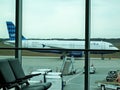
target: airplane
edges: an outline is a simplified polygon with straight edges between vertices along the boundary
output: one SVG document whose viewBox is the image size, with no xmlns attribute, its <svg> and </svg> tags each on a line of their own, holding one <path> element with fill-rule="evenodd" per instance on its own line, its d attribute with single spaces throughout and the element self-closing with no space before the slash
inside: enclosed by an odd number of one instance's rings
<svg viewBox="0 0 120 90">
<path fill-rule="evenodd" d="M 78 41 L 62 40 L 27 40 L 23 35 L 22 38 L 22 47 L 25 48 L 56 48 L 60 49 L 58 48 L 63 49 L 85 49 L 85 41 Z M 103 41 L 90 41 L 90 49 L 99 50 L 118 50 L 118 48 L 116 47 L 111 43 Z M 6 22 L 9 35 L 9 40 L 8 40 L 3 43 L 10 45 L 13 45 L 11 46 L 15 45 L 15 29 L 16 29 L 14 24 L 12 23 L 14 22 L 8 21 Z M 66 52 L 67 53 L 66 55 L 70 57 L 72 56 L 75 57 L 83 57 L 84 55 L 84 51 L 73 51 L 75 50 Z M 57 50 L 33 50 L 36 52 L 40 52 L 55 53 L 62 54 L 61 57 L 61 59 L 65 56 L 63 55 L 65 52 Z M 89 53 L 94 54 L 102 54 L 100 55 L 113 53 L 115 52 L 107 51 L 109 52 L 103 51 L 92 51 Z"/>
</svg>

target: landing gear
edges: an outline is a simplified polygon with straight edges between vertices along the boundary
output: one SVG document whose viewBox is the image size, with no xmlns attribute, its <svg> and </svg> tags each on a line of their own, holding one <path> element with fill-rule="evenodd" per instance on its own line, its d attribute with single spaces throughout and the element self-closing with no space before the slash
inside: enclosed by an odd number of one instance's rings
<svg viewBox="0 0 120 90">
<path fill-rule="evenodd" d="M 101 54 L 101 60 L 104 60 L 104 56 L 105 55 Z"/>
<path fill-rule="evenodd" d="M 101 85 L 101 90 L 106 90 L 105 87 L 105 85 Z"/>
<path fill-rule="evenodd" d="M 66 57 L 62 55 L 63 56 L 60 56 L 61 61 L 62 60 Z"/>
</svg>

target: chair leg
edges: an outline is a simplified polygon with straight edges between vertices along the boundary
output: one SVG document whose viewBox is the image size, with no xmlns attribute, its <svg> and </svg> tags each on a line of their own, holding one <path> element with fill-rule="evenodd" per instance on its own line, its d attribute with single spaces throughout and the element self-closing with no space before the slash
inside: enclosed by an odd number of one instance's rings
<svg viewBox="0 0 120 90">
<path fill-rule="evenodd" d="M 3 90 L 7 90 L 7 88 L 5 87 L 3 87 Z"/>
</svg>

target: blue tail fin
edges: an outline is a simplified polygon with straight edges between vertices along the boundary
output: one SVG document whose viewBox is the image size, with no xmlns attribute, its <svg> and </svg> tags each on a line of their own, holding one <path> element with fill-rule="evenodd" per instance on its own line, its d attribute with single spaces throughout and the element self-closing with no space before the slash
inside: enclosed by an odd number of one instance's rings
<svg viewBox="0 0 120 90">
<path fill-rule="evenodd" d="M 6 22 L 9 35 L 10 40 L 15 40 L 15 33 L 16 29 L 14 24 L 10 21 L 8 21 Z M 22 36 L 22 40 L 25 40 L 25 38 L 26 37 Z"/>
</svg>

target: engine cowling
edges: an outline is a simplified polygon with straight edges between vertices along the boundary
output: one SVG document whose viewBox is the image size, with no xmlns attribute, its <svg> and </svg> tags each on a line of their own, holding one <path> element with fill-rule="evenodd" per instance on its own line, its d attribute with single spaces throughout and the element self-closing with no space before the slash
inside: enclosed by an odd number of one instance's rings
<svg viewBox="0 0 120 90">
<path fill-rule="evenodd" d="M 83 51 L 72 51 L 68 52 L 67 56 L 69 57 L 73 57 L 71 56 L 76 57 L 83 57 L 84 53 Z M 63 55 L 59 58 L 63 59 L 65 56 Z"/>
</svg>

